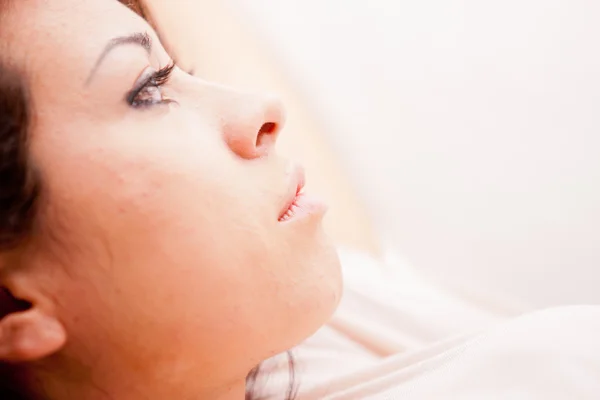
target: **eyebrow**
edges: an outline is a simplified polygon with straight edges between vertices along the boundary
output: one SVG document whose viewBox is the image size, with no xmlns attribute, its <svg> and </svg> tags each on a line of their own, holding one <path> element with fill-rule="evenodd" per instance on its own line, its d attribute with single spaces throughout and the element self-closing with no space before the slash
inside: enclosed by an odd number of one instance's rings
<svg viewBox="0 0 600 400">
<path fill-rule="evenodd" d="M 125 45 L 137 45 L 143 48 L 150 55 L 152 51 L 152 40 L 148 33 L 144 32 L 138 32 L 124 36 L 116 37 L 110 40 L 98 58 L 86 81 L 87 86 L 92 80 L 100 66 L 109 53 L 116 48 Z"/>
</svg>

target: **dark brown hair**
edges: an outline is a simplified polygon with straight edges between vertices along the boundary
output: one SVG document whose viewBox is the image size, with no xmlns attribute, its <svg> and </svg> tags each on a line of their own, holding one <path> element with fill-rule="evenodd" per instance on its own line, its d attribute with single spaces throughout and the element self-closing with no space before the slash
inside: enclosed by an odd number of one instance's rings
<svg viewBox="0 0 600 400">
<path fill-rule="evenodd" d="M 19 243 L 30 229 L 33 223 L 36 203 L 39 193 L 39 184 L 27 159 L 28 148 L 27 143 L 28 132 L 31 121 L 30 102 L 24 79 L 15 69 L 4 65 L 0 61 L 0 251 L 5 250 Z"/>
<path fill-rule="evenodd" d="M 0 62 L 0 254 L 12 249 L 22 242 L 30 231 L 34 221 L 37 202 L 40 190 L 39 183 L 27 159 L 28 147 L 27 140 L 31 119 L 31 104 L 23 77 L 14 69 Z M 27 396 L 18 390 L 16 383 L 16 367 L 0 363 L 0 400 L 27 400 Z M 2 289 L 0 296 L 0 319 L 19 309 L 19 302 Z"/>
</svg>

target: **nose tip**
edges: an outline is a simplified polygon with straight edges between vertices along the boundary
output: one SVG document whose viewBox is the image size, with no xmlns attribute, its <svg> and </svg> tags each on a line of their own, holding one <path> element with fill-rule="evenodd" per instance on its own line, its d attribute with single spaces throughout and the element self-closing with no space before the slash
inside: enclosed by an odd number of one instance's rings
<svg viewBox="0 0 600 400">
<path fill-rule="evenodd" d="M 229 147 L 235 154 L 244 159 L 253 159 L 268 155 L 273 149 L 284 122 L 285 116 L 283 102 L 276 96 L 258 96 L 251 94 L 245 93 L 234 96 L 228 95 L 223 114 L 227 117 L 223 120 L 223 133 L 225 140 Z"/>
<path fill-rule="evenodd" d="M 280 98 L 276 96 L 269 96 L 265 101 L 266 119 L 281 125 L 285 122 L 285 108 Z"/>
</svg>

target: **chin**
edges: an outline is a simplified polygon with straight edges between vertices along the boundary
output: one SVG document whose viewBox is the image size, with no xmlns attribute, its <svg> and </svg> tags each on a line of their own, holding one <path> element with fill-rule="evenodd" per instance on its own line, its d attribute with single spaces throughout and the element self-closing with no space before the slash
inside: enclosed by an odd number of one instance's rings
<svg viewBox="0 0 600 400">
<path fill-rule="evenodd" d="M 328 264 L 327 269 L 331 275 L 331 291 L 332 295 L 331 310 L 327 319 L 331 317 L 337 308 L 340 302 L 343 292 L 343 283 L 342 270 L 340 260 L 336 248 L 332 246 L 331 253 L 331 258 L 327 262 Z"/>
<path fill-rule="evenodd" d="M 340 259 L 338 253 L 337 248 L 326 234 L 322 233 L 320 238 L 320 249 L 318 258 L 315 262 L 317 266 L 317 274 L 323 286 L 325 293 L 329 294 L 331 306 L 331 310 L 329 313 L 328 318 L 333 314 L 339 303 L 342 295 L 343 289 L 342 271 Z"/>
<path fill-rule="evenodd" d="M 286 274 L 284 286 L 280 287 L 279 293 L 286 293 L 275 303 L 270 303 L 276 311 L 274 318 L 269 318 L 266 322 L 268 334 L 271 339 L 268 353 L 264 359 L 293 348 L 311 336 L 328 322 L 336 310 L 342 295 L 342 278 L 340 261 L 335 246 L 318 246 L 319 251 L 305 252 L 304 257 L 289 266 L 293 268 Z"/>
<path fill-rule="evenodd" d="M 337 250 L 333 245 L 329 245 L 323 249 L 318 261 L 315 261 L 316 272 L 313 283 L 317 286 L 314 292 L 316 296 L 308 300 L 311 305 L 314 313 L 311 319 L 312 326 L 306 337 L 311 335 L 329 321 L 339 305 L 343 292 L 343 285 L 341 265 Z"/>
</svg>

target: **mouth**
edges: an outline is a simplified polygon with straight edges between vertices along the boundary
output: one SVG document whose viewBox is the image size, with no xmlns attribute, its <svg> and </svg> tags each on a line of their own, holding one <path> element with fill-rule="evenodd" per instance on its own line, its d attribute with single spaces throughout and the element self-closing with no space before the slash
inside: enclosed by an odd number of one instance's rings
<svg viewBox="0 0 600 400">
<path fill-rule="evenodd" d="M 278 221 L 283 222 L 292 219 L 299 211 L 301 204 L 301 199 L 304 195 L 305 175 L 304 169 L 300 166 L 295 166 L 293 170 L 289 194 L 282 210 L 280 211 Z"/>
<path fill-rule="evenodd" d="M 302 189 L 298 189 L 298 190 L 291 203 L 286 207 L 284 212 L 280 216 L 278 220 L 279 222 L 283 222 L 289 220 L 294 217 L 297 213 L 299 209 L 300 205 L 300 200 L 303 195 Z"/>
<path fill-rule="evenodd" d="M 303 220 L 306 222 L 311 221 L 315 223 L 319 223 L 327 210 L 327 205 L 323 201 L 304 192 L 305 180 L 305 173 L 303 168 L 298 165 L 294 165 L 291 174 L 289 174 L 289 184 L 288 195 L 280 211 L 278 221 L 283 224 L 292 223 L 296 221 Z"/>
</svg>

